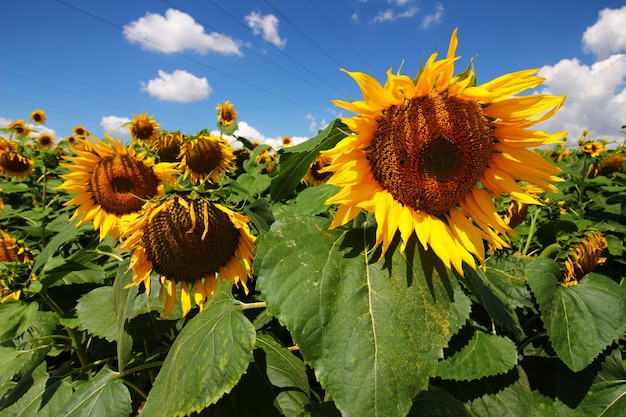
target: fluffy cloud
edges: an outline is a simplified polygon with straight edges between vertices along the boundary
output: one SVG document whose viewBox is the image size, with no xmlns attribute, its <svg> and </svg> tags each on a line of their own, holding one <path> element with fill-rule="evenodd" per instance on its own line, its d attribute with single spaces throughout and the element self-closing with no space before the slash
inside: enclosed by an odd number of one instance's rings
<svg viewBox="0 0 626 417">
<path fill-rule="evenodd" d="M 254 35 L 261 35 L 264 40 L 282 49 L 286 44 L 286 39 L 281 38 L 278 31 L 279 20 L 273 14 L 263 15 L 256 12 L 252 12 L 244 18 L 252 30 Z"/>
<path fill-rule="evenodd" d="M 550 131 L 568 131 L 568 142 L 575 145 L 585 129 L 589 130 L 590 137 L 594 139 L 608 138 L 614 143 L 621 143 L 623 136 L 619 131 L 621 126 L 626 123 L 626 54 L 612 54 L 589 65 L 583 64 L 578 58 L 564 59 L 554 65 L 548 65 L 541 68 L 538 74 L 546 78 L 541 93 L 557 95 L 567 94 L 566 102 L 556 115 L 550 119 L 537 125 L 538 128 Z M 587 49 L 601 56 L 609 52 L 617 52 L 625 49 L 618 39 L 615 27 L 626 27 L 626 7 L 618 10 L 606 9 L 600 12 L 599 20 L 585 31 L 583 42 Z"/>
<path fill-rule="evenodd" d="M 123 126 L 127 123 L 131 121 L 129 118 L 116 116 L 104 116 L 101 118 L 100 125 L 104 132 L 114 137 L 122 138 L 123 137 L 130 137 L 128 126 Z"/>
<path fill-rule="evenodd" d="M 253 142 L 257 142 L 271 146 L 274 149 L 278 149 L 282 147 L 282 137 L 276 138 L 269 138 L 265 136 L 256 129 L 244 121 L 240 121 L 242 122 L 238 122 L 238 129 L 234 132 L 236 136 L 242 137 L 247 139 Z M 303 137 L 291 137 L 293 146 L 303 142 L 309 138 Z"/>
<path fill-rule="evenodd" d="M 411 7 L 401 12 L 398 12 L 392 9 L 387 9 L 378 13 L 372 20 L 372 21 L 376 23 L 383 22 L 388 22 L 404 18 L 408 18 L 412 17 L 420 10 L 416 7 Z"/>
<path fill-rule="evenodd" d="M 444 11 L 444 6 L 440 3 L 435 4 L 435 12 L 432 14 L 426 15 L 423 19 L 420 27 L 423 29 L 426 29 L 435 24 L 439 24 L 443 15 Z"/>
<path fill-rule="evenodd" d="M 242 56 L 239 43 L 228 36 L 217 32 L 205 33 L 203 27 L 187 14 L 175 9 L 168 9 L 164 16 L 153 13 L 148 13 L 143 17 L 124 26 L 123 33 L 126 39 L 132 43 L 138 43 L 142 49 L 167 53 L 181 52 L 185 50 L 194 50 L 202 54 L 213 52 Z"/>
<path fill-rule="evenodd" d="M 160 100 L 168 101 L 183 102 L 183 103 L 202 100 L 206 99 L 211 95 L 212 89 L 206 78 L 199 78 L 183 70 L 176 70 L 170 74 L 164 71 L 158 70 L 158 77 L 151 80 L 146 83 L 141 81 L 141 90 Z"/>
<path fill-rule="evenodd" d="M 605 9 L 600 11 L 598 21 L 593 25 L 587 28 L 583 35 L 583 49 L 587 52 L 591 52 L 595 54 L 600 58 L 606 58 L 612 53 L 626 50 L 626 31 L 624 27 L 626 20 L 626 5 L 619 9 Z"/>
</svg>

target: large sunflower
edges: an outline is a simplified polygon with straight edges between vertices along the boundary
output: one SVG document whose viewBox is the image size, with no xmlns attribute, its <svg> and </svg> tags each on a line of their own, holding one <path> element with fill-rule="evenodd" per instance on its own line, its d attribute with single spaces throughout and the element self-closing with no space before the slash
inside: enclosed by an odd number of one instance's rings
<svg viewBox="0 0 626 417">
<path fill-rule="evenodd" d="M 190 177 L 193 184 L 197 184 L 205 179 L 212 182 L 218 179 L 221 174 L 233 167 L 234 150 L 226 140 L 217 136 L 209 136 L 201 135 L 189 139 L 182 144 L 180 154 L 182 156 L 181 165 L 184 170 L 184 178 Z"/>
<path fill-rule="evenodd" d="M 124 224 L 124 232 L 121 238 L 123 248 L 133 250 L 131 265 L 133 272 L 131 287 L 144 283 L 147 293 L 150 294 L 150 277 L 152 270 L 161 276 L 161 295 L 166 294 L 164 317 L 171 313 L 176 301 L 176 284 L 181 283 L 181 307 L 184 316 L 191 310 L 191 292 L 195 303 L 201 308 L 206 298 L 214 292 L 217 282 L 217 278 L 229 280 L 238 285 L 241 284 L 247 293 L 247 279 L 252 277 L 251 268 L 255 238 L 251 233 L 247 223 L 249 219 L 222 206 L 199 198 L 192 200 L 181 197 L 176 197 L 165 200 L 147 203 L 145 214 Z"/>
<path fill-rule="evenodd" d="M 175 164 L 167 163 L 155 164 L 153 158 L 146 158 L 144 153 L 137 154 L 133 146 L 127 147 L 117 140 L 107 135 L 108 143 L 95 138 L 80 140 L 72 149 L 77 156 L 63 156 L 73 164 L 61 164 L 73 172 L 61 176 L 66 180 L 59 188 L 77 194 L 64 205 L 78 205 L 70 221 L 80 217 L 79 225 L 93 220 L 95 230 L 100 230 L 100 240 L 109 234 L 114 238 L 118 236 L 117 224 L 120 219 L 139 214 L 146 200 L 163 194 L 164 181 L 171 182 L 178 171 Z"/>
<path fill-rule="evenodd" d="M 332 227 L 338 227 L 355 218 L 362 208 L 374 214 L 377 224 L 376 238 L 385 253 L 398 230 L 401 238 L 400 251 L 404 250 L 410 237 L 414 232 L 425 249 L 430 247 L 445 264 L 463 275 L 462 262 L 476 268 L 475 258 L 484 265 L 484 240 L 496 248 L 508 245 L 506 235 L 515 233 L 497 214 L 492 199 L 506 192 L 518 201 L 529 204 L 541 203 L 517 184 L 519 180 L 534 184 L 544 190 L 557 191 L 548 181 L 557 181 L 559 169 L 528 148 L 554 143 L 566 133 L 549 134 L 529 127 L 552 116 L 563 103 L 564 98 L 546 95 L 513 96 L 527 89 L 537 87 L 544 79 L 535 75 L 538 70 L 528 70 L 507 74 L 481 85 L 475 85 L 475 76 L 472 65 L 466 71 L 454 77 L 454 64 L 456 60 L 457 30 L 452 35 L 446 58 L 438 60 L 436 52 L 430 56 L 416 79 L 389 71 L 384 87 L 369 75 L 358 72 L 346 72 L 356 80 L 365 99 L 356 102 L 334 101 L 335 105 L 356 113 L 354 117 L 341 119 L 356 134 L 348 136 L 323 154 L 334 158 L 325 171 L 334 172 L 328 183 L 339 186 L 341 190 L 326 203 L 339 205 Z"/>
<path fill-rule="evenodd" d="M 33 162 L 28 158 L 16 152 L 3 150 L 0 150 L 0 174 L 5 173 L 7 177 L 24 178 L 28 177 L 33 174 L 34 170 Z"/>
</svg>

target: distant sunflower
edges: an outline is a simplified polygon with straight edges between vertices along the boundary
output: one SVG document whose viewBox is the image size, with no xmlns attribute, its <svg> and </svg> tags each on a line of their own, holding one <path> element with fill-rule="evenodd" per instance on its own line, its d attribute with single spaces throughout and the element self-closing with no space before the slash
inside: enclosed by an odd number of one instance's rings
<svg viewBox="0 0 626 417">
<path fill-rule="evenodd" d="M 33 174 L 34 170 L 33 162 L 28 158 L 16 152 L 8 151 L 0 151 L 0 173 L 5 173 L 8 177 L 25 178 Z"/>
<path fill-rule="evenodd" d="M 181 307 L 184 316 L 191 310 L 191 292 L 196 305 L 201 308 L 207 297 L 213 293 L 217 284 L 217 278 L 231 281 L 237 285 L 242 285 L 247 293 L 247 281 L 252 277 L 251 268 L 255 239 L 248 226 L 249 219 L 218 204 L 200 199 L 191 200 L 181 197 L 176 197 L 161 201 L 148 203 L 145 214 L 125 224 L 122 239 L 122 247 L 133 251 L 131 262 L 133 277 L 130 287 L 144 283 L 147 293 L 150 294 L 150 277 L 152 270 L 161 276 L 161 296 L 166 295 L 164 318 L 170 314 L 176 302 L 176 284 L 181 283 Z"/>
<path fill-rule="evenodd" d="M 164 163 L 155 164 L 153 158 L 145 158 L 145 153 L 137 154 L 133 146 L 127 147 L 119 141 L 107 135 L 108 143 L 93 137 L 89 140 L 85 139 L 72 148 L 76 156 L 64 156 L 65 160 L 72 162 L 63 164 L 71 173 L 62 175 L 65 181 L 59 188 L 76 195 L 64 205 L 78 205 L 70 221 L 80 217 L 79 225 L 93 220 L 95 230 L 100 230 L 101 241 L 107 234 L 117 238 L 119 232 L 116 228 L 120 219 L 138 215 L 146 200 L 163 194 L 164 181 L 172 181 L 174 174 L 178 173 L 174 164 Z"/>
<path fill-rule="evenodd" d="M 288 147 L 292 145 L 293 143 L 293 141 L 291 137 L 289 136 L 283 136 L 281 140 L 282 146 L 284 147 Z"/>
<path fill-rule="evenodd" d="M 227 100 L 223 105 L 220 103 L 216 106 L 218 122 L 223 126 L 227 126 L 236 121 L 237 119 L 237 113 L 234 108 L 234 106 L 231 102 Z"/>
<path fill-rule="evenodd" d="M 46 115 L 44 111 L 40 109 L 37 109 L 32 112 L 30 116 L 33 123 L 40 124 L 44 124 L 46 120 Z"/>
<path fill-rule="evenodd" d="M 31 131 L 27 124 L 21 119 L 14 121 L 8 125 L 8 128 L 14 130 L 17 136 L 28 137 L 30 136 L 31 132 Z"/>
<path fill-rule="evenodd" d="M 181 165 L 184 170 L 184 178 L 190 177 L 193 184 L 197 184 L 203 180 L 207 180 L 213 182 L 218 179 L 221 174 L 233 167 L 233 152 L 234 150 L 226 140 L 217 136 L 197 136 L 188 140 L 182 145 L 181 150 L 182 159 Z"/>
<path fill-rule="evenodd" d="M 39 145 L 44 149 L 48 149 L 52 146 L 54 142 L 54 138 L 51 134 L 47 133 L 42 133 L 37 136 L 36 140 Z"/>
<path fill-rule="evenodd" d="M 81 139 L 86 137 L 88 134 L 88 133 L 87 129 L 82 126 L 78 125 L 73 128 L 73 134 L 79 138 Z"/>
<path fill-rule="evenodd" d="M 20 264 L 26 264 L 32 262 L 29 258 L 27 250 L 22 246 L 18 244 L 16 240 L 3 230 L 0 230 L 0 263 L 19 263 L 3 271 L 3 274 L 0 274 L 0 304 L 10 300 L 18 300 L 21 294 L 21 289 L 25 286 L 21 282 L 21 277 L 16 272 L 26 269 L 28 275 L 29 268 L 19 268 Z"/>
<path fill-rule="evenodd" d="M 303 179 L 305 183 L 314 186 L 324 184 L 331 175 L 331 173 L 321 171 L 331 163 L 331 158 L 327 156 L 319 155 L 313 162 L 307 171 L 306 175 Z"/>
<path fill-rule="evenodd" d="M 544 132 L 527 128 L 552 116 L 563 103 L 564 98 L 545 95 L 513 96 L 529 88 L 537 87 L 544 79 L 534 75 L 538 70 L 527 70 L 504 75 L 476 87 L 473 67 L 453 77 L 457 38 L 456 29 L 452 35 L 446 58 L 437 61 L 437 53 L 431 55 L 416 79 L 388 71 L 384 87 L 366 73 L 346 71 L 360 86 L 365 100 L 353 102 L 333 101 L 338 106 L 358 114 L 354 117 L 341 119 L 356 135 L 350 135 L 322 154 L 333 158 L 332 164 L 322 172 L 334 172 L 328 183 L 339 186 L 341 190 L 326 203 L 340 205 L 331 227 L 338 227 L 355 218 L 362 208 L 374 214 L 377 222 L 376 240 L 385 254 L 398 230 L 401 238 L 400 251 L 404 250 L 409 239 L 414 232 L 425 249 L 430 247 L 445 265 L 463 274 L 462 262 L 476 268 L 475 257 L 484 266 L 485 253 L 484 241 L 500 248 L 507 245 L 506 235 L 515 233 L 497 214 L 492 199 L 504 193 L 523 203 L 540 204 L 534 197 L 523 190 L 516 182 L 521 179 L 545 190 L 558 191 L 549 181 L 557 181 L 558 168 L 527 148 L 553 143 L 564 136 L 564 132 L 551 135 Z"/>
<path fill-rule="evenodd" d="M 606 145 L 606 141 L 588 141 L 581 144 L 580 147 L 583 152 L 588 154 L 592 157 L 596 157 L 606 152 L 607 150 Z"/>
<path fill-rule="evenodd" d="M 151 144 L 157 137 L 160 133 L 160 124 L 153 119 L 153 116 L 149 116 L 144 111 L 138 115 L 135 115 L 132 121 L 128 123 L 131 138 L 137 140 L 141 143 Z"/>
<path fill-rule="evenodd" d="M 77 141 L 77 140 L 76 136 L 72 135 L 68 135 L 65 139 L 66 142 L 70 145 L 74 145 Z"/>
<path fill-rule="evenodd" d="M 183 143 L 187 140 L 186 136 L 178 132 L 176 133 L 169 133 L 161 136 L 155 143 L 152 150 L 157 153 L 160 162 L 180 162 L 182 158 L 181 158 L 180 154 Z"/>
</svg>

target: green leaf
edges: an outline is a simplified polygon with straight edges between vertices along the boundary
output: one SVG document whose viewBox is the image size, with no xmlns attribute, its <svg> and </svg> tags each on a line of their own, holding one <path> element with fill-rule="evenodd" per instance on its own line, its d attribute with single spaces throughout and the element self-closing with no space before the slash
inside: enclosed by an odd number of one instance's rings
<svg viewBox="0 0 626 417">
<path fill-rule="evenodd" d="M 261 333 L 257 335 L 256 345 L 265 352 L 266 373 L 271 384 L 279 388 L 283 388 L 276 397 L 276 401 L 283 415 L 290 417 L 297 415 L 309 401 L 310 390 L 304 362 L 283 346 L 278 343 L 271 335 Z"/>
<path fill-rule="evenodd" d="M 269 175 L 261 174 L 257 174 L 243 173 L 237 178 L 236 182 L 240 185 L 242 189 L 246 190 L 247 194 L 254 197 L 260 195 L 266 191 L 270 186 L 271 179 L 270 179 Z"/>
<path fill-rule="evenodd" d="M 55 257 L 50 260 L 42 270 L 40 281 L 48 287 L 64 285 L 92 283 L 99 284 L 103 283 L 105 279 L 105 269 L 100 265 L 89 262 L 81 263 L 59 257 Z"/>
<path fill-rule="evenodd" d="M 445 390 L 434 387 L 430 387 L 427 391 L 423 391 L 414 399 L 412 408 L 408 415 L 410 417 L 467 417 L 468 413 L 465 409 L 463 404 Z"/>
<path fill-rule="evenodd" d="M 347 127 L 338 119 L 336 119 L 314 137 L 304 142 L 292 147 L 284 148 L 279 151 L 280 159 L 280 168 L 277 175 L 272 178 L 270 190 L 273 201 L 278 201 L 289 198 L 292 194 L 305 175 L 308 169 L 322 150 L 330 149 L 346 136 Z"/>
<path fill-rule="evenodd" d="M 306 188 L 299 193 L 296 198 L 295 213 L 299 215 L 316 215 L 324 212 L 329 208 L 325 203 L 325 201 L 336 193 L 339 187 L 329 184 L 323 184 L 318 186 Z"/>
<path fill-rule="evenodd" d="M 79 299 L 76 307 L 79 324 L 81 329 L 86 330 L 92 334 L 112 342 L 116 340 L 118 332 L 117 325 L 117 315 L 111 302 L 112 290 L 112 286 L 104 286 L 95 289 L 84 295 Z"/>
<path fill-rule="evenodd" d="M 605 359 L 597 376 L 587 394 L 576 409 L 578 416 L 593 417 L 597 416 L 612 417 L 621 417 L 626 415 L 626 373 L 621 352 L 616 348 Z"/>
<path fill-rule="evenodd" d="M 37 315 L 38 305 L 36 302 L 26 303 L 19 301 L 11 301 L 0 304 L 0 323 L 3 323 L 0 327 L 0 342 L 10 340 L 24 333 L 33 323 Z"/>
<path fill-rule="evenodd" d="M 257 228 L 261 231 L 265 231 L 269 230 L 270 226 L 274 221 L 274 219 L 269 202 L 265 199 L 260 199 L 255 201 L 250 204 L 245 206 L 245 211 L 252 221 Z"/>
<path fill-rule="evenodd" d="M 14 377 L 31 358 L 33 355 L 33 351 L 22 351 L 12 348 L 0 346 L 0 398 L 2 398 L 7 391 L 14 387 L 16 383 L 13 380 Z"/>
<path fill-rule="evenodd" d="M 392 247 L 384 259 L 376 262 L 369 259 L 366 230 L 355 230 L 344 233 L 338 230 L 328 230 L 329 219 L 316 217 L 284 216 L 273 225 L 271 232 L 262 234 L 257 240 L 257 254 L 254 265 L 258 289 L 267 302 L 268 312 L 276 316 L 290 331 L 305 361 L 310 364 L 327 393 L 344 416 L 405 416 L 411 407 L 411 400 L 427 386 L 451 334 L 451 322 L 463 322 L 466 318 L 454 317 L 459 311 L 451 309 L 450 304 L 465 297 L 453 276 L 431 252 L 425 252 L 412 240 L 403 255 Z"/>
<path fill-rule="evenodd" d="M 128 289 L 125 288 L 132 280 L 133 271 L 128 269 L 131 260 L 127 258 L 119 265 L 118 272 L 113 285 L 111 299 L 116 316 L 116 327 L 117 333 L 116 337 L 117 343 L 118 365 L 120 372 L 124 370 L 130 358 L 132 349 L 133 340 L 127 329 L 127 323 L 129 319 L 130 308 L 132 304 L 132 300 L 137 296 L 137 288 L 135 287 Z"/>
<path fill-rule="evenodd" d="M 526 417 L 533 416 L 535 411 L 535 405 L 532 393 L 526 376 L 518 366 L 518 377 L 515 382 L 493 394 L 486 394 L 470 403 L 466 406 L 471 416 L 478 417 L 493 417 L 497 416 L 506 417 Z"/>
<path fill-rule="evenodd" d="M 71 417 L 128 417 L 132 410 L 130 394 L 128 390 L 120 378 L 118 379 L 119 373 L 112 370 L 105 366 L 92 378 L 88 381 L 81 384 L 57 413 L 58 416 Z"/>
<path fill-rule="evenodd" d="M 516 346 L 509 338 L 487 333 L 476 331 L 466 346 L 452 356 L 440 362 L 437 369 L 437 376 L 445 379 L 461 381 L 468 381 L 501 374 L 505 373 L 512 369 L 517 363 L 518 357 Z"/>
<path fill-rule="evenodd" d="M 252 323 L 246 318 L 241 309 L 241 304 L 232 297 L 230 281 L 221 281 L 214 295 L 202 311 L 187 323 L 174 342 L 157 377 L 144 408 L 142 415 L 158 417 L 182 416 L 197 412 L 218 401 L 223 394 L 229 392 L 238 382 L 251 360 L 256 334 Z"/>
<path fill-rule="evenodd" d="M 539 306 L 542 319 L 551 343 L 558 356 L 572 371 L 577 372 L 589 365 L 604 349 L 621 335 L 626 327 L 626 289 L 607 277 L 597 274 L 588 274 L 576 286 L 565 286 L 559 283 L 560 271 L 557 263 L 550 259 L 539 259 L 527 268 L 527 280 Z"/>
<path fill-rule="evenodd" d="M 77 226 L 77 221 L 76 220 L 66 224 L 64 228 L 59 231 L 49 242 L 35 259 L 33 265 L 33 272 L 36 273 L 45 265 L 49 262 L 52 257 L 63 244 L 74 240 L 89 230 L 93 230 L 93 226 L 89 223 L 81 226 Z"/>
</svg>

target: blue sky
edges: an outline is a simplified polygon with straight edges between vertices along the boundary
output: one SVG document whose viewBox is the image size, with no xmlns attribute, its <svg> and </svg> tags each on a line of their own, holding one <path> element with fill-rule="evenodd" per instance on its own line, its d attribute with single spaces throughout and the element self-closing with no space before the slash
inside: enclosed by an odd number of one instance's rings
<svg viewBox="0 0 626 417">
<path fill-rule="evenodd" d="M 334 1 L 294 0 L 154 0 L 110 1 L 50 0 L 24 0 L 0 2 L 3 30 L 0 45 L 0 127 L 16 119 L 27 119 L 33 109 L 42 108 L 49 119 L 44 127 L 60 139 L 70 134 L 74 125 L 82 125 L 100 137 L 106 131 L 123 139 L 129 137 L 120 125 L 142 111 L 154 116 L 163 129 L 193 134 L 202 129 L 215 129 L 215 105 L 229 99 L 239 112 L 240 135 L 276 145 L 282 136 L 293 136 L 297 142 L 312 136 L 334 118 L 347 115 L 330 102 L 334 99 L 361 99 L 357 85 L 340 68 L 371 73 L 382 82 L 389 67 L 415 76 L 421 62 L 433 51 L 445 53 L 453 28 L 459 28 L 458 71 L 464 69 L 473 55 L 479 84 L 508 72 L 537 67 L 547 81 L 535 91 L 569 96 L 557 116 L 539 126 L 550 131 L 569 130 L 571 144 L 588 128 L 593 138 L 607 137 L 621 144 L 620 126 L 626 123 L 626 3 L 618 1 L 548 1 L 530 0 L 523 2 L 484 1 L 376 0 Z"/>
</svg>

